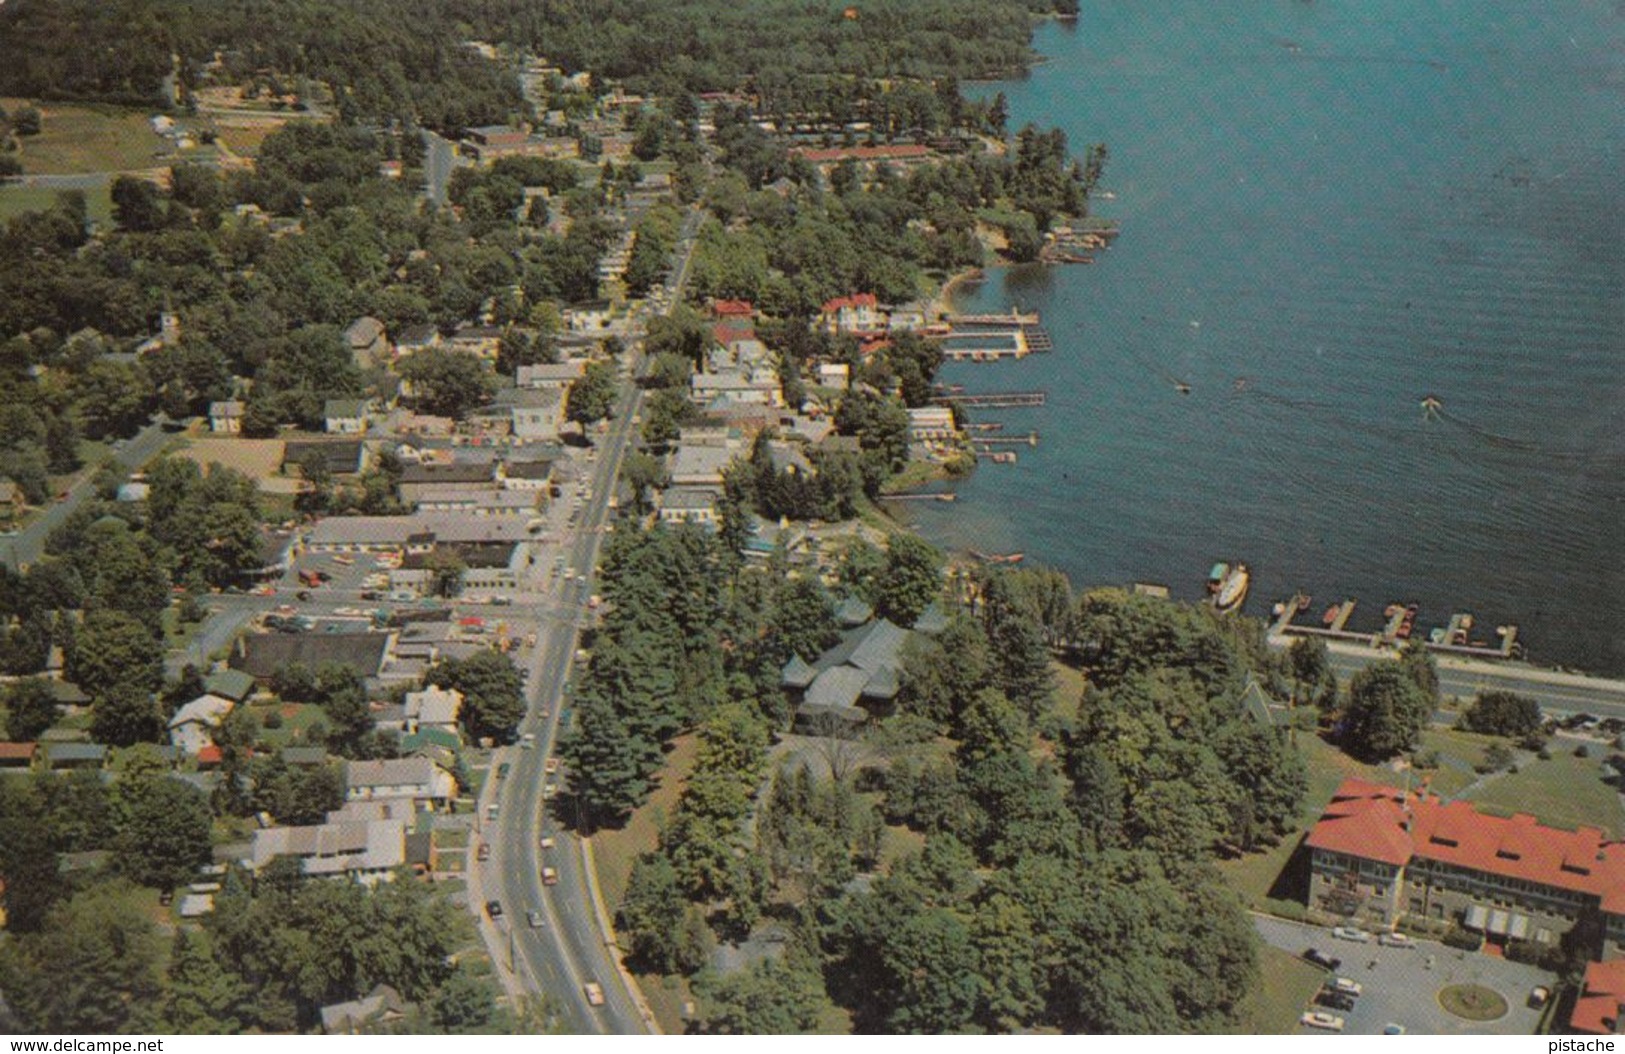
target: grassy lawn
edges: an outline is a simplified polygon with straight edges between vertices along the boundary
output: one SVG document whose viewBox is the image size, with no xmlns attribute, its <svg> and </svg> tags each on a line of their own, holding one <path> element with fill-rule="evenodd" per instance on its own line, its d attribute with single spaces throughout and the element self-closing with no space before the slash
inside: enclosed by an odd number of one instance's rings
<svg viewBox="0 0 1625 1054">
<path fill-rule="evenodd" d="M 165 164 L 154 155 L 168 152 L 168 143 L 151 129 L 146 112 L 107 106 L 89 106 L 39 102 L 42 119 L 41 134 L 23 139 L 21 157 L 26 174 L 67 174 L 150 169 Z M 10 111 L 22 104 L 22 100 L 8 98 L 0 101 Z"/>
<path fill-rule="evenodd" d="M 678 799 L 696 760 L 698 741 L 695 735 L 686 735 L 676 739 L 663 767 L 656 775 L 657 786 L 647 802 L 633 813 L 627 824 L 618 830 L 599 832 L 593 836 L 594 856 L 606 905 L 613 915 L 624 895 L 631 869 L 636 857 L 657 847 L 659 822 L 673 813 Z"/>
<path fill-rule="evenodd" d="M 1585 825 L 1600 827 L 1616 836 L 1625 829 L 1625 812 L 1616 789 L 1603 782 L 1603 770 L 1599 759 L 1606 751 L 1593 746 L 1591 758 L 1575 758 L 1571 749 L 1555 752 L 1550 760 L 1530 760 L 1522 764 L 1517 773 L 1504 773 L 1488 779 L 1464 796 L 1489 812 L 1506 815 L 1527 811 L 1549 825 L 1572 828 Z"/>
<path fill-rule="evenodd" d="M 260 704 L 252 708 L 261 728 L 259 744 L 273 749 L 288 745 L 307 742 L 306 733 L 316 723 L 325 721 L 320 707 L 307 704 Z M 274 711 L 280 713 L 282 720 L 281 728 L 269 728 L 265 726 L 266 718 Z"/>
<path fill-rule="evenodd" d="M 256 157 L 264 139 L 278 127 L 266 122 L 244 123 L 237 125 L 217 122 L 216 133 L 219 139 L 237 155 L 250 158 Z"/>
<path fill-rule="evenodd" d="M 4 222 L 23 212 L 47 211 L 54 208 L 59 190 L 54 188 L 13 185 L 0 186 L 0 222 Z M 104 226 L 110 225 L 112 212 L 108 186 L 104 184 L 85 191 L 88 215 L 94 221 Z"/>
<path fill-rule="evenodd" d="M 662 1032 L 667 1035 L 682 1035 L 685 1031 L 685 1024 L 682 1013 L 683 1004 L 693 998 L 687 979 L 679 976 L 667 976 L 648 974 L 639 974 L 635 977 L 650 1009 L 659 1023 Z"/>
<path fill-rule="evenodd" d="M 1295 1029 L 1300 1014 L 1322 985 L 1326 972 L 1283 950 L 1265 945 L 1260 947 L 1259 961 L 1261 981 L 1245 998 L 1240 1009 L 1240 1019 L 1234 1031 L 1238 1034 L 1287 1034 Z"/>
</svg>

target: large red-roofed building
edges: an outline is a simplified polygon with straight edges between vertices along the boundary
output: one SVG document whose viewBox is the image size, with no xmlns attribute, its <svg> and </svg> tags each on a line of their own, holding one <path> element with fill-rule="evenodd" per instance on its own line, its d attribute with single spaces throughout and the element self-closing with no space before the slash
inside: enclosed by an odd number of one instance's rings
<svg viewBox="0 0 1625 1054">
<path fill-rule="evenodd" d="M 1589 1034 L 1616 1034 L 1625 1026 L 1625 959 L 1605 962 L 1594 962 L 1587 966 L 1583 988 L 1576 1001 L 1570 1016 L 1570 1031 Z"/>
<path fill-rule="evenodd" d="M 1341 785 L 1307 839 L 1311 872 L 1309 908 L 1318 915 L 1390 928 L 1405 918 L 1455 924 L 1483 933 L 1491 942 L 1525 941 L 1552 946 L 1580 922 L 1595 922 L 1602 941 L 1592 952 L 1601 959 L 1625 955 L 1625 843 L 1607 840 L 1600 829 L 1583 827 L 1573 831 L 1544 826 L 1528 813 L 1502 818 L 1482 813 L 1465 801 L 1446 802 L 1429 794 L 1410 794 L 1389 786 L 1350 778 Z"/>
</svg>

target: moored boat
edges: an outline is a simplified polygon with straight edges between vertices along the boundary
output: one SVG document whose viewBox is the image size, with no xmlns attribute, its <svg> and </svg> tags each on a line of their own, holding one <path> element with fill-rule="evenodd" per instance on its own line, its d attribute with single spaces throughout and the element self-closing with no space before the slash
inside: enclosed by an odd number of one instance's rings
<svg viewBox="0 0 1625 1054">
<path fill-rule="evenodd" d="M 1219 613 L 1230 613 L 1239 610 L 1246 598 L 1250 585 L 1250 572 L 1246 564 L 1237 562 L 1222 577 L 1213 595 L 1213 606 Z"/>
</svg>

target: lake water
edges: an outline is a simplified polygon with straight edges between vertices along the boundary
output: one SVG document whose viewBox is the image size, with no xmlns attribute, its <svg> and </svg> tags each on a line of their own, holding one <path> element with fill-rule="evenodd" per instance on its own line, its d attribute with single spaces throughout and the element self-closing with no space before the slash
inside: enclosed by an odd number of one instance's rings
<svg viewBox="0 0 1625 1054">
<path fill-rule="evenodd" d="M 1048 60 L 1025 80 L 975 89 L 1007 93 L 1013 128 L 1027 121 L 1064 128 L 1076 153 L 1098 140 L 1111 150 L 1094 211 L 1123 221 L 1123 234 L 1097 265 L 998 271 L 961 299 L 964 309 L 1037 308 L 1056 341 L 1054 353 L 998 365 L 949 364 L 943 378 L 975 390 L 1047 389 L 1046 407 L 979 415 L 1042 437 L 1015 465 L 983 464 L 952 504 L 914 503 L 905 510 L 928 538 L 954 548 L 1014 550 L 1067 571 L 1077 585 L 1153 581 L 1195 598 L 1214 559 L 1243 559 L 1254 567 L 1253 615 L 1301 588 L 1321 607 L 1344 596 L 1362 599 L 1353 627 L 1372 627 L 1388 601 L 1419 601 L 1419 626 L 1441 625 L 1453 610 L 1472 610 L 1483 628 L 1516 621 L 1535 661 L 1625 672 L 1625 99 L 1625 3 L 1534 0 L 1471 3 L 1137 0 L 1131 4 L 1087 2 L 1077 25 L 1046 24 L 1035 41 Z M 1419 401 L 1429 393 L 1443 401 L 1442 417 L 1427 420 Z"/>
</svg>

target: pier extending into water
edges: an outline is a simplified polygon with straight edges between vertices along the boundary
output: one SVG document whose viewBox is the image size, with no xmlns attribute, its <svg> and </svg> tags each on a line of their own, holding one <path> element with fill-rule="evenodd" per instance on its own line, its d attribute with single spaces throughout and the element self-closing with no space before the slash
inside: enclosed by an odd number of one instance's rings
<svg viewBox="0 0 1625 1054">
<path fill-rule="evenodd" d="M 1030 407 L 1045 405 L 1046 393 L 1042 391 L 1017 391 L 1019 392 L 983 393 L 944 392 L 933 397 L 933 401 L 939 405 L 956 405 L 968 407 L 997 408 Z"/>
<path fill-rule="evenodd" d="M 1347 627 L 1358 601 L 1350 598 L 1328 607 L 1319 626 L 1297 622 L 1297 616 L 1309 610 L 1311 598 L 1300 592 L 1278 606 L 1269 632 L 1272 637 L 1305 636 L 1363 644 L 1373 648 L 1402 645 L 1412 639 L 1416 605 L 1391 604 L 1385 611 L 1383 628 L 1375 632 L 1350 631 Z M 1510 659 L 1519 655 L 1518 627 L 1512 624 L 1496 627 L 1497 645 L 1469 640 L 1468 631 L 1473 627 L 1473 618 L 1467 612 L 1453 613 L 1447 626 L 1434 630 L 1425 638 L 1416 638 L 1429 650 L 1436 653 L 1488 659 Z"/>
</svg>

